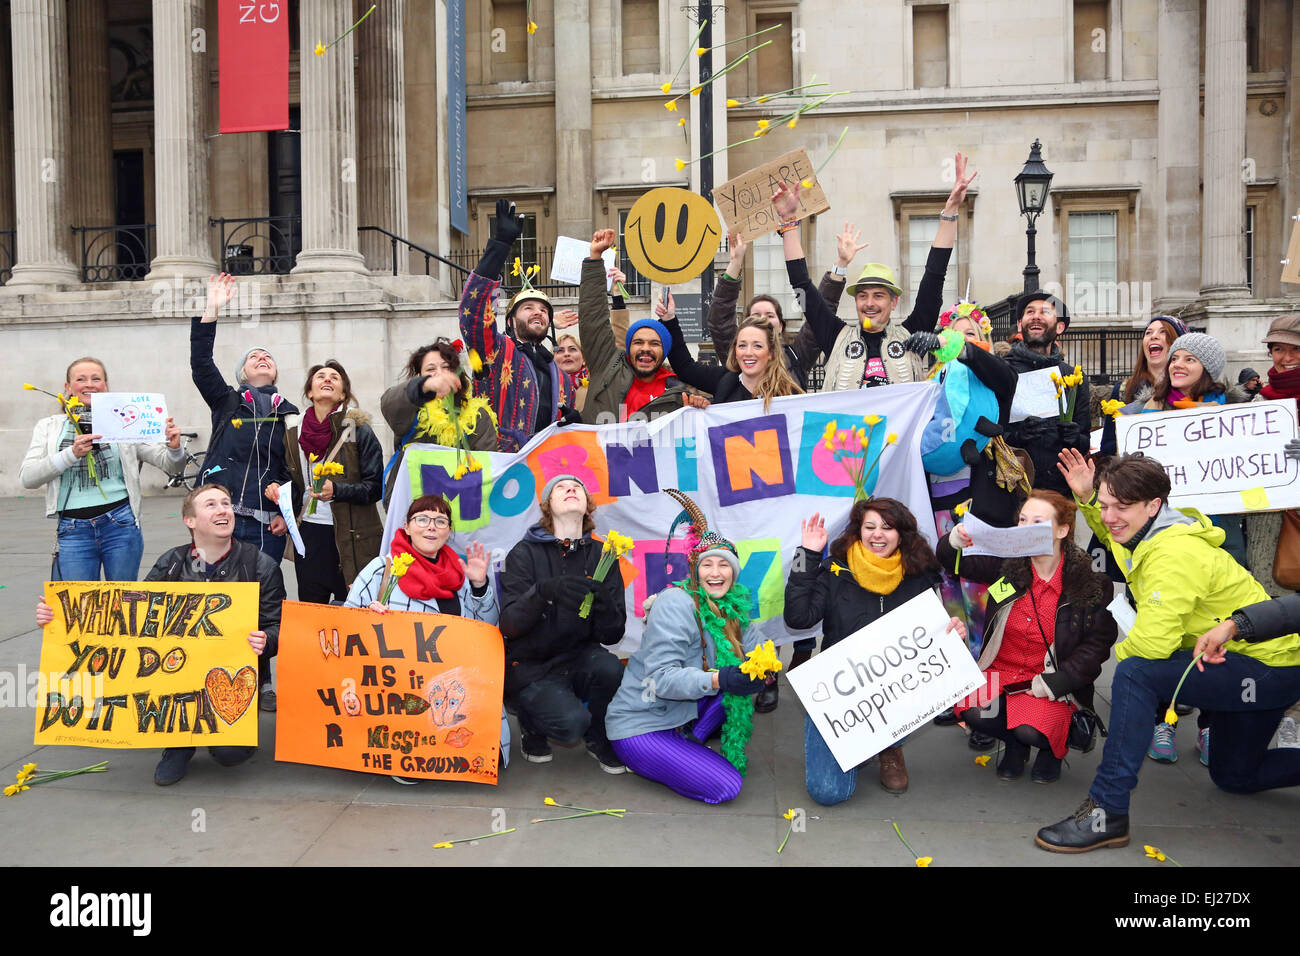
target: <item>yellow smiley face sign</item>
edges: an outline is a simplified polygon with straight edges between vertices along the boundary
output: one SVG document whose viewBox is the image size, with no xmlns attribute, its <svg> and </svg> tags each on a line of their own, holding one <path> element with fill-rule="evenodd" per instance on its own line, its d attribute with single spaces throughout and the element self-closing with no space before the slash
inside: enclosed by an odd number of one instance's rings
<svg viewBox="0 0 1300 956">
<path fill-rule="evenodd" d="M 629 212 L 624 228 L 624 245 L 631 264 L 642 275 L 666 285 L 678 285 L 697 277 L 712 261 L 720 243 L 721 227 L 712 204 L 701 196 L 685 189 L 674 187 L 661 187 L 652 190 L 638 199 Z"/>
</svg>

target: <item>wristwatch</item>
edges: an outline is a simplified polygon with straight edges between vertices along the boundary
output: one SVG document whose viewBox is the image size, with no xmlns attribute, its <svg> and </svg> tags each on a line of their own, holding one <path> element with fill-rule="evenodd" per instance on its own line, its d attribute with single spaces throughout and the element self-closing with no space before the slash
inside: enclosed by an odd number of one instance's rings
<svg viewBox="0 0 1300 956">
<path fill-rule="evenodd" d="M 945 221 L 954 222 L 958 221 L 959 216 L 955 214 L 950 216 L 945 214 L 942 211 L 940 214 L 940 219 Z"/>
<path fill-rule="evenodd" d="M 836 264 L 831 269 L 831 273 L 838 276 L 843 277 L 847 277 L 847 268 Z"/>
</svg>

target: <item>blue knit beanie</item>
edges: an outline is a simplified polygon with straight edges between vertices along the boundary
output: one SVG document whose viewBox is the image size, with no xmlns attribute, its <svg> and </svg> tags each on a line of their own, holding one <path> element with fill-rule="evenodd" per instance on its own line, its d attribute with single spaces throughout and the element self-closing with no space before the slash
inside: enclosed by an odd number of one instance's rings
<svg viewBox="0 0 1300 956">
<path fill-rule="evenodd" d="M 656 332 L 661 341 L 665 357 L 672 348 L 673 339 L 671 334 L 664 324 L 653 318 L 645 318 L 639 320 L 631 325 L 628 330 L 625 341 L 625 353 L 630 351 L 631 343 L 636 332 L 643 328 L 649 328 Z"/>
</svg>

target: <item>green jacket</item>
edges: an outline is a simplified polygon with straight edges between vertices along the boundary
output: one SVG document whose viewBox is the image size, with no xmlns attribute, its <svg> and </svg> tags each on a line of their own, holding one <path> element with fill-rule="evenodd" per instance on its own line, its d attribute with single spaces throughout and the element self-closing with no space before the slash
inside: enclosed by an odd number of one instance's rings
<svg viewBox="0 0 1300 956">
<path fill-rule="evenodd" d="M 1167 658 L 1178 650 L 1194 648 L 1198 637 L 1240 608 L 1269 598 L 1263 587 L 1221 546 L 1225 534 L 1196 509 L 1176 509 L 1164 504 L 1147 534 L 1132 551 L 1113 540 L 1101 520 L 1095 494 L 1090 502 L 1078 504 L 1090 528 L 1111 551 L 1126 578 L 1138 616 L 1127 637 L 1115 645 L 1117 661 L 1131 656 L 1155 660 Z M 1252 657 L 1269 666 L 1300 666 L 1300 635 L 1293 634 L 1266 643 L 1228 642 L 1226 650 Z"/>
<path fill-rule="evenodd" d="M 587 259 L 583 261 L 579 300 L 579 317 L 580 343 L 589 374 L 589 384 L 581 414 L 583 422 L 589 424 L 607 424 L 626 420 L 639 411 L 638 418 L 652 419 L 682 407 L 685 387 L 677 378 L 669 378 L 666 392 L 638 410 L 634 409 L 624 416 L 620 416 L 620 409 L 634 380 L 634 372 L 626 360 L 624 343 L 616 341 L 610 323 L 610 313 L 604 262 L 599 259 Z"/>
</svg>

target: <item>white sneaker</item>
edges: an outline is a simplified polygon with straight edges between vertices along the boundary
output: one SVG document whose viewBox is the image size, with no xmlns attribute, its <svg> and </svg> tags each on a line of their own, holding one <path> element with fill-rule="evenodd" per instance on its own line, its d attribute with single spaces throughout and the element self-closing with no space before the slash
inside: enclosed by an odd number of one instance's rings
<svg viewBox="0 0 1300 956">
<path fill-rule="evenodd" d="M 1300 749 L 1300 726 L 1294 718 L 1288 716 L 1283 718 L 1279 725 L 1277 732 L 1277 748 L 1283 748 Z"/>
</svg>

